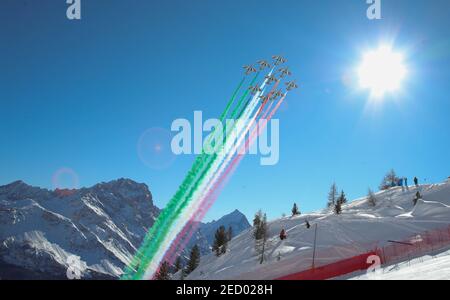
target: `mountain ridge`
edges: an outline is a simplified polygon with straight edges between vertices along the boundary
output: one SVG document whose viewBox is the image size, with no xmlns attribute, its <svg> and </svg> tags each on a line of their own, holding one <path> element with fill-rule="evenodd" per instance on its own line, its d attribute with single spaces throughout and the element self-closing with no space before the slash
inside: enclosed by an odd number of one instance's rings
<svg viewBox="0 0 450 300">
<path fill-rule="evenodd" d="M 0 187 L 0 252 L 1 278 L 7 278 L 9 274 L 15 274 L 16 279 L 33 278 L 65 279 L 65 272 L 69 266 L 68 259 L 74 255 L 79 257 L 84 269 L 83 278 L 89 279 L 119 278 L 124 266 L 128 264 L 139 247 L 147 231 L 153 224 L 161 210 L 154 205 L 152 195 L 147 185 L 143 183 L 138 183 L 130 179 L 121 178 L 113 181 L 99 183 L 92 186 L 69 190 L 65 189 L 50 190 L 29 185 L 20 179 Z M 204 254 L 209 253 L 210 249 L 209 239 L 199 230 L 190 241 L 191 245 L 197 243 Z M 187 258 L 189 250 L 188 246 L 181 255 Z"/>
</svg>

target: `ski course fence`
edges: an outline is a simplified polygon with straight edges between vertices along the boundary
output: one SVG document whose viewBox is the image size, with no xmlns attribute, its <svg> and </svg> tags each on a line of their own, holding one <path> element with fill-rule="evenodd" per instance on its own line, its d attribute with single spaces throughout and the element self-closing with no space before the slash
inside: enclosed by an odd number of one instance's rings
<svg viewBox="0 0 450 300">
<path fill-rule="evenodd" d="M 335 247 L 318 251 L 316 257 L 314 267 L 278 278 L 276 280 L 324 280 L 331 279 L 360 271 L 368 270 L 377 261 L 381 266 L 386 265 L 392 265 L 401 262 L 406 261 L 450 247 L 450 225 L 444 228 L 426 231 L 422 233 L 415 234 L 404 240 L 392 240 L 379 242 L 369 245 L 352 245 Z M 349 258 L 341 259 L 336 258 L 345 256 Z M 384 246 L 379 247 L 380 243 Z M 374 257 L 379 259 L 373 260 Z"/>
</svg>

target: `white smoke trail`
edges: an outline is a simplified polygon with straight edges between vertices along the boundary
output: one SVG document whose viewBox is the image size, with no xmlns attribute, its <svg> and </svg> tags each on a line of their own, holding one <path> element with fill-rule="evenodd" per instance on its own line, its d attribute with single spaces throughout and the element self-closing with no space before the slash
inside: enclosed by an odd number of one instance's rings
<svg viewBox="0 0 450 300">
<path fill-rule="evenodd" d="M 258 104 L 260 95 L 264 93 L 258 91 L 254 96 L 243 114 L 242 119 L 246 124 L 238 135 L 238 142 L 231 147 L 224 146 L 225 151 L 221 151 L 217 156 L 201 184 L 194 192 L 191 198 L 192 200 L 180 215 L 162 242 L 153 259 L 150 263 L 143 277 L 145 279 L 152 279 L 160 264 L 171 244 L 176 238 L 178 234 L 184 227 L 195 212 L 199 207 L 207 193 L 220 176 L 229 162 L 236 152 L 239 145 L 240 145 L 256 119 L 256 112 L 251 119 L 251 116 Z M 259 89 L 264 90 L 267 83 L 267 79 L 262 83 Z M 268 76 L 272 74 L 273 70 L 272 68 Z"/>
</svg>

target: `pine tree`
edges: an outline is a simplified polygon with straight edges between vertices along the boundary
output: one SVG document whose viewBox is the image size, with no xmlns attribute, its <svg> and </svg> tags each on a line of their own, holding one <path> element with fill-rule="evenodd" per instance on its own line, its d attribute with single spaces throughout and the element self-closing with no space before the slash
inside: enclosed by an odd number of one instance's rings
<svg viewBox="0 0 450 300">
<path fill-rule="evenodd" d="M 335 183 L 333 183 L 330 188 L 330 190 L 328 194 L 328 198 L 327 207 L 329 208 L 334 207 L 338 198 L 338 191 L 337 187 Z"/>
<path fill-rule="evenodd" d="M 379 187 L 381 191 L 382 190 L 386 190 L 394 186 L 396 186 L 399 180 L 399 176 L 398 178 L 394 170 L 393 169 L 387 173 L 384 177 Z"/>
<path fill-rule="evenodd" d="M 216 253 L 217 256 L 220 256 L 222 254 L 226 253 L 227 242 L 228 240 L 228 236 L 224 226 L 221 226 L 216 230 L 214 243 L 212 248 Z"/>
<path fill-rule="evenodd" d="M 253 234 L 255 239 L 255 248 L 258 255 L 260 255 L 260 263 L 262 264 L 264 261 L 264 256 L 266 245 L 267 238 L 268 234 L 267 215 L 262 213 L 260 210 L 257 214 L 258 216 L 259 222 L 256 222 L 256 225 L 254 226 L 254 230 Z"/>
<path fill-rule="evenodd" d="M 199 249 L 197 245 L 195 245 L 192 249 L 190 253 L 190 257 L 186 268 L 186 275 L 190 274 L 193 271 L 197 268 L 200 262 L 200 253 Z"/>
<path fill-rule="evenodd" d="M 253 231 L 253 235 L 255 239 L 256 240 L 260 240 L 267 235 L 267 227 L 268 229 L 267 222 L 267 218 L 266 214 L 263 214 L 261 210 L 257 213 L 259 221 L 254 226 Z"/>
<path fill-rule="evenodd" d="M 231 240 L 233 236 L 233 231 L 231 226 L 229 226 L 227 234 L 228 241 L 232 241 Z"/>
<path fill-rule="evenodd" d="M 373 207 L 377 206 L 376 205 L 377 200 L 375 195 L 371 189 L 369 187 L 368 194 L 368 204 Z"/>
<path fill-rule="evenodd" d="M 296 203 L 294 203 L 292 210 L 292 216 L 300 215 L 300 211 L 299 210 Z"/>
<path fill-rule="evenodd" d="M 169 272 L 169 263 L 166 261 L 164 261 L 161 265 L 155 277 L 156 280 L 171 280 L 171 278 Z"/>
<path fill-rule="evenodd" d="M 347 201 L 344 191 L 342 190 L 340 195 L 337 201 L 337 203 L 342 204 L 340 205 L 345 204 L 347 203 Z"/>
<path fill-rule="evenodd" d="M 260 263 L 261 265 L 264 261 L 266 244 L 266 243 L 268 235 L 268 231 L 267 218 L 266 214 L 264 214 L 260 227 L 261 227 L 260 232 L 261 232 L 260 241 Z"/>
<path fill-rule="evenodd" d="M 182 269 L 183 266 L 182 265 L 181 257 L 179 256 L 178 256 L 175 262 L 174 267 L 175 273 Z"/>
<path fill-rule="evenodd" d="M 335 205 L 334 207 L 334 211 L 337 215 L 341 214 L 342 210 L 341 203 L 338 201 Z"/>
<path fill-rule="evenodd" d="M 260 224 L 262 217 L 262 212 L 260 209 L 255 215 L 254 219 L 253 220 L 253 225 L 254 227 L 258 227 Z"/>
</svg>

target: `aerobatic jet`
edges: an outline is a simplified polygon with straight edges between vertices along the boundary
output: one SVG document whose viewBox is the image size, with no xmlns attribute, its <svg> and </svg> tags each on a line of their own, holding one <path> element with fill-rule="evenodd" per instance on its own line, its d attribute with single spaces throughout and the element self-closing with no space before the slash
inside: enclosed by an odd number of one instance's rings
<svg viewBox="0 0 450 300">
<path fill-rule="evenodd" d="M 273 75 L 268 75 L 265 77 L 267 79 L 267 83 L 269 86 L 272 82 L 276 82 L 277 80 L 277 78 Z"/>
<path fill-rule="evenodd" d="M 298 88 L 298 85 L 294 82 L 296 81 L 290 81 L 292 82 L 287 82 L 285 83 L 287 87 L 286 89 L 289 91 L 294 89 Z"/>
<path fill-rule="evenodd" d="M 261 92 L 262 90 L 256 85 L 254 86 L 250 86 L 249 90 L 250 90 L 253 95 L 257 93 L 257 92 Z"/>
<path fill-rule="evenodd" d="M 275 63 L 275 65 L 279 65 L 285 63 L 287 60 L 281 56 L 273 56 L 272 58 L 274 59 Z"/>
<path fill-rule="evenodd" d="M 286 76 L 290 76 L 292 74 L 290 70 L 286 67 L 287 68 L 280 68 L 279 71 L 281 73 L 280 76 L 282 78 Z"/>
<path fill-rule="evenodd" d="M 274 96 L 275 98 L 273 99 L 281 98 L 285 96 L 285 94 L 281 91 L 283 90 L 278 90 L 275 94 L 274 92 Z"/>
<path fill-rule="evenodd" d="M 248 75 L 252 73 L 257 72 L 257 71 L 253 66 L 247 65 L 243 67 L 246 71 L 245 72 L 246 75 Z"/>
<path fill-rule="evenodd" d="M 269 95 L 260 95 L 259 98 L 260 98 L 262 102 L 268 102 L 266 101 L 270 100 Z"/>
<path fill-rule="evenodd" d="M 266 68 L 270 68 L 271 66 L 268 62 L 264 60 L 261 60 L 257 62 L 260 66 L 260 70 L 262 70 Z"/>
</svg>

